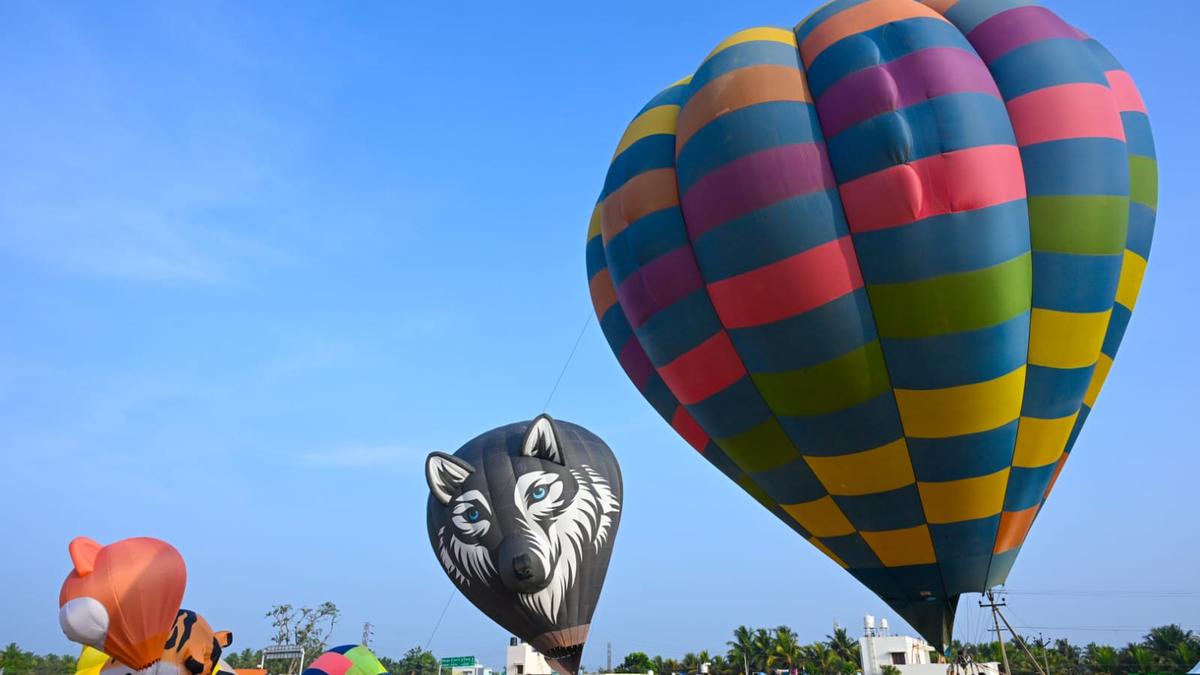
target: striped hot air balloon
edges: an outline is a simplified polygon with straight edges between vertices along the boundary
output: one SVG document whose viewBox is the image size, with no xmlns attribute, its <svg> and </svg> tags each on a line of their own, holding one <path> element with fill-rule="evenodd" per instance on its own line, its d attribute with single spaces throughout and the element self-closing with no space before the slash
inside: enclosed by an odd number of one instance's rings
<svg viewBox="0 0 1200 675">
<path fill-rule="evenodd" d="M 1003 583 L 1104 382 L 1138 296 L 1152 238 L 1157 188 L 1155 153 L 1145 107 L 1130 77 L 1104 47 L 1048 10 L 1025 0 L 835 0 L 790 29 L 758 28 L 735 33 L 712 51 L 694 73 L 652 98 L 621 137 L 589 227 L 586 264 L 596 314 L 620 364 L 649 403 L 704 457 L 808 541 L 871 588 L 939 649 L 948 644 L 958 597 Z"/>
<path fill-rule="evenodd" d="M 303 671 L 302 675 L 388 675 L 387 670 L 367 647 L 362 645 L 343 645 L 331 649 L 322 654 L 316 659 Z"/>
</svg>

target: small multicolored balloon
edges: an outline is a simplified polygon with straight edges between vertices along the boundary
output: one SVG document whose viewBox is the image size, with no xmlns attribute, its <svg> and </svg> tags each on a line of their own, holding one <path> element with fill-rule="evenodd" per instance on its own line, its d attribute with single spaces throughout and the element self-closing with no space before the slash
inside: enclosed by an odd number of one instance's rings
<svg viewBox="0 0 1200 675">
<path fill-rule="evenodd" d="M 301 675 L 387 675 L 387 670 L 370 650 L 362 645 L 343 645 L 331 649 L 322 654 L 308 665 Z"/>
</svg>

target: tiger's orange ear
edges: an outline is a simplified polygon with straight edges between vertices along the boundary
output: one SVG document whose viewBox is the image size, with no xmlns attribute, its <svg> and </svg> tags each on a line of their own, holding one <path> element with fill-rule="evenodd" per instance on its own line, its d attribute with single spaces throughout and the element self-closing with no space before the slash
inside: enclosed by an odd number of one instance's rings
<svg viewBox="0 0 1200 675">
<path fill-rule="evenodd" d="M 77 537 L 69 543 L 69 553 L 76 571 L 81 577 L 90 575 L 94 570 L 95 559 L 102 546 L 97 542 L 87 537 Z"/>
<path fill-rule="evenodd" d="M 213 634 L 213 636 L 219 646 L 223 648 L 229 647 L 232 643 L 232 631 L 218 631 Z"/>
</svg>

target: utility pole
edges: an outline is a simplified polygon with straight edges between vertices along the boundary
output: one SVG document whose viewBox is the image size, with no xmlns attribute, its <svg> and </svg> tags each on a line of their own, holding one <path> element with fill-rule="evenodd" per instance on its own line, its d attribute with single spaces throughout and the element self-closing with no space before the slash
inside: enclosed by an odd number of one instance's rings
<svg viewBox="0 0 1200 675">
<path fill-rule="evenodd" d="M 372 628 L 373 628 L 372 624 L 368 622 L 363 624 L 362 640 L 361 644 L 365 647 L 369 647 L 369 641 L 371 637 Z"/>
<path fill-rule="evenodd" d="M 980 607 L 988 607 L 992 610 L 996 634 L 1000 647 L 1005 675 L 1012 675 L 1002 634 L 1000 628 L 1000 621 L 999 606 L 1003 606 L 1004 603 L 997 603 L 994 594 L 992 590 L 988 590 L 986 594 L 989 604 L 985 604 L 981 599 L 979 603 Z"/>
<path fill-rule="evenodd" d="M 612 673 L 612 646 L 611 642 L 607 642 L 607 656 L 606 673 Z"/>
<path fill-rule="evenodd" d="M 1024 641 L 1015 631 L 1004 616 L 997 609 L 996 614 L 1004 621 L 1005 625 L 1014 638 L 1014 641 L 1018 644 L 1034 666 L 1041 675 L 1048 675 L 1043 669 L 1041 665 L 1037 659 L 1032 653 Z"/>
</svg>

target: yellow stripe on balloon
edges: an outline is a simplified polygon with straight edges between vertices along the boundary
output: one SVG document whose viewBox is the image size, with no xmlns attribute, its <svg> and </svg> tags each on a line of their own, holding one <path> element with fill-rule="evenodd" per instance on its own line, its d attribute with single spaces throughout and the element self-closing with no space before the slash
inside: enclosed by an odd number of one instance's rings
<svg viewBox="0 0 1200 675">
<path fill-rule="evenodd" d="M 614 160 L 623 152 L 639 140 L 652 135 L 675 133 L 680 107 L 676 105 L 665 105 L 652 108 L 644 112 L 632 121 L 624 133 L 613 155 Z"/>
<path fill-rule="evenodd" d="M 1012 466 L 1027 468 L 1039 468 L 1056 462 L 1064 449 L 1078 414 L 1077 412 L 1067 416 L 1053 419 L 1032 418 L 1024 416 L 1020 418 Z"/>
<path fill-rule="evenodd" d="M 1002 511 L 1010 468 L 1006 468 L 986 476 L 939 482 L 917 482 L 927 522 L 934 524 L 945 524 L 977 519 L 996 515 Z"/>
<path fill-rule="evenodd" d="M 1116 297 L 1116 301 L 1130 310 L 1134 309 L 1147 266 L 1147 261 L 1139 255 L 1129 250 L 1125 250 Z"/>
<path fill-rule="evenodd" d="M 1101 354 L 1097 362 L 1090 382 L 1083 401 L 1089 408 L 1094 407 L 1099 394 L 1109 373 L 1113 363 L 1113 359 L 1109 356 L 1105 354 Z"/>
<path fill-rule="evenodd" d="M 1112 309 L 1091 313 L 1079 313 L 1036 308 L 1032 309 L 1028 364 L 1061 369 L 1073 369 L 1091 366 L 1099 354 L 1109 323 Z"/>
<path fill-rule="evenodd" d="M 883 446 L 862 452 L 837 456 L 805 456 L 806 461 L 827 491 L 832 495 L 847 496 L 872 494 L 897 489 L 913 483 L 915 479 L 906 443 L 903 438 Z"/>
<path fill-rule="evenodd" d="M 786 505 L 780 504 L 781 508 L 813 535 L 819 537 L 827 537 L 847 535 L 854 532 L 853 526 L 830 496 L 827 495 L 816 500 L 798 504 Z"/>
<path fill-rule="evenodd" d="M 883 564 L 887 567 L 895 567 L 922 564 L 931 564 L 936 562 L 936 557 L 927 525 L 922 524 L 916 527 L 897 530 L 870 532 L 862 531 L 860 534 Z"/>
<path fill-rule="evenodd" d="M 1023 365 L 1009 373 L 986 382 L 932 390 L 894 389 L 895 396 L 906 436 L 925 438 L 945 438 L 991 430 L 1013 421 L 1020 413 L 1025 381 L 1025 366 Z"/>
<path fill-rule="evenodd" d="M 757 27 L 739 31 L 724 40 L 706 56 L 705 61 L 733 46 L 744 43 L 756 41 L 771 41 L 797 47 L 796 37 L 792 31 L 776 27 Z"/>
<path fill-rule="evenodd" d="M 598 202 L 594 208 L 589 223 L 587 237 L 588 241 L 601 234 L 603 219 L 603 202 Z"/>
</svg>

